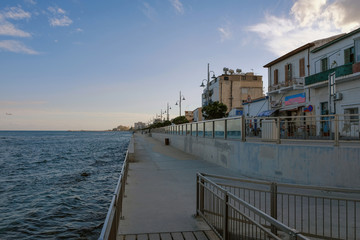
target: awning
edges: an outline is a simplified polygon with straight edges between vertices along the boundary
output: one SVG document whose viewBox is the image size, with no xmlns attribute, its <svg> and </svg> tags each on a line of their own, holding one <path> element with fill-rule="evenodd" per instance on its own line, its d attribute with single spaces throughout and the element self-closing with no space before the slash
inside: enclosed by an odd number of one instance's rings
<svg viewBox="0 0 360 240">
<path fill-rule="evenodd" d="M 261 112 L 256 116 L 261 117 L 268 117 L 272 115 L 275 111 L 278 111 L 276 110 L 268 110 L 266 111 Z"/>
</svg>

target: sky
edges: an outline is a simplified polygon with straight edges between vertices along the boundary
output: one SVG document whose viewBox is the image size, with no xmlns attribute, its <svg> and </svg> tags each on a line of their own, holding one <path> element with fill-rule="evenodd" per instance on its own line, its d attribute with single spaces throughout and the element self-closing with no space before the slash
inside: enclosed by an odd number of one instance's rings
<svg viewBox="0 0 360 240">
<path fill-rule="evenodd" d="M 263 76 L 265 94 L 267 87 L 267 69 L 263 68 L 265 64 L 302 45 L 315 40 L 350 31 L 360 26 L 360 3 L 355 0 L 165 0 L 0 0 L 0 130 L 102 130 L 111 129 L 119 125 L 131 126 L 137 121 L 148 122 L 166 110 L 168 103 L 171 108 L 170 119 L 179 116 L 179 107 L 175 104 L 179 99 L 180 90 L 185 99 L 182 103 L 182 115 L 186 109 L 190 111 L 201 106 L 202 80 L 207 78 L 207 63 L 216 75 L 220 75 L 224 67 L 255 73 Z"/>
</svg>

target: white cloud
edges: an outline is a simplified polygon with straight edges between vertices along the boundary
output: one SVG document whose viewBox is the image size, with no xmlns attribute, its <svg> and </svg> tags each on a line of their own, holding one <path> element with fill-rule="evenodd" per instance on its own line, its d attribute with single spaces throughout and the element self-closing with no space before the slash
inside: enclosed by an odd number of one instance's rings
<svg viewBox="0 0 360 240">
<path fill-rule="evenodd" d="M 7 21 L 3 18 L 2 19 L 0 15 L 0 35 L 3 35 L 17 37 L 30 37 L 31 35 L 31 34 L 22 30 L 18 29 L 11 23 Z"/>
<path fill-rule="evenodd" d="M 75 32 L 83 32 L 83 29 L 79 28 L 77 28 L 76 27 Z"/>
<path fill-rule="evenodd" d="M 184 14 L 184 10 L 183 5 L 180 0 L 170 0 L 170 1 L 172 5 L 175 9 L 178 14 Z"/>
<path fill-rule="evenodd" d="M 32 5 L 36 5 L 38 3 L 34 0 L 25 0 L 25 2 Z"/>
<path fill-rule="evenodd" d="M 71 25 L 73 21 L 66 15 L 66 11 L 58 7 L 54 8 L 55 7 L 48 7 L 48 11 L 50 12 L 52 16 L 50 18 L 49 16 L 49 21 L 50 25 L 54 27 L 61 26 L 67 26 Z"/>
<path fill-rule="evenodd" d="M 227 21 L 226 25 L 224 25 L 220 27 L 217 28 L 217 29 L 220 34 L 220 38 L 221 42 L 223 42 L 232 38 L 232 32 L 230 26 L 230 22 Z"/>
<path fill-rule="evenodd" d="M 20 7 L 10 7 L 12 8 L 8 8 L 4 9 L 7 10 L 2 14 L 4 18 L 18 20 L 23 19 L 27 19 L 31 18 L 31 13 L 25 11 Z"/>
<path fill-rule="evenodd" d="M 360 16 L 358 13 L 360 10 L 360 5 L 357 0 L 336 0 L 332 1 L 322 0 L 297 0 L 294 3 L 287 17 L 279 17 L 269 14 L 265 15 L 265 20 L 261 23 L 249 27 L 248 30 L 257 33 L 260 37 L 264 39 L 269 50 L 279 56 L 284 54 L 306 43 L 341 33 L 350 31 L 360 26 Z"/>
<path fill-rule="evenodd" d="M 156 16 L 157 16 L 157 12 L 156 11 L 149 3 L 145 2 L 143 2 L 143 6 L 142 11 L 145 16 L 151 20 L 155 20 Z"/>
<path fill-rule="evenodd" d="M 0 41 L 0 50 L 8 51 L 11 52 L 27 54 L 34 55 L 39 54 L 38 52 L 25 46 L 22 42 L 14 40 L 2 40 L 4 41 Z"/>
<path fill-rule="evenodd" d="M 3 11 L 0 12 L 0 35 L 3 35 L 17 37 L 29 37 L 32 35 L 29 33 L 24 31 L 17 28 L 16 28 L 14 24 L 8 21 L 8 19 L 15 20 L 19 20 L 32 18 L 30 13 L 25 11 L 20 7 L 10 7 L 12 8 L 7 8 Z"/>
</svg>

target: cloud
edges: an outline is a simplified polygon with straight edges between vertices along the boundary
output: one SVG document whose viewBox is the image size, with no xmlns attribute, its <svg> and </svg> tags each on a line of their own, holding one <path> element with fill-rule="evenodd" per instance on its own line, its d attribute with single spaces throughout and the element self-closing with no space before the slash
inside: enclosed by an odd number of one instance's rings
<svg viewBox="0 0 360 240">
<path fill-rule="evenodd" d="M 25 46 L 22 42 L 14 40 L 2 40 L 4 41 L 0 41 L 0 50 L 11 52 L 27 54 L 34 55 L 36 55 L 40 53 L 36 51 L 29 48 Z"/>
<path fill-rule="evenodd" d="M 224 25 L 220 27 L 217 28 L 218 31 L 220 35 L 221 42 L 223 42 L 232 38 L 232 33 L 230 25 L 230 22 L 227 21 L 226 25 Z"/>
<path fill-rule="evenodd" d="M 279 17 L 266 13 L 264 21 L 255 25 L 248 27 L 248 30 L 256 33 L 265 40 L 265 44 L 269 50 L 279 56 L 284 54 L 306 43 L 341 33 L 350 31 L 360 26 L 360 14 L 359 16 L 360 6 L 357 0 L 336 0 L 332 1 L 322 0 L 296 0 L 289 12 L 288 16 L 284 17 Z"/>
<path fill-rule="evenodd" d="M 143 2 L 143 6 L 142 11 L 145 16 L 151 20 L 155 20 L 155 19 L 157 15 L 157 13 L 155 9 L 151 6 L 150 5 L 149 3 L 145 2 Z"/>
<path fill-rule="evenodd" d="M 184 10 L 183 5 L 180 0 L 170 0 L 171 3 L 175 10 L 176 10 L 177 14 L 184 14 Z"/>
<path fill-rule="evenodd" d="M 34 0 L 24 0 L 25 2 L 32 5 L 36 5 L 38 3 Z"/>
<path fill-rule="evenodd" d="M 2 14 L 4 18 L 9 19 L 19 20 L 22 19 L 27 19 L 31 18 L 31 14 L 30 13 L 25 11 L 20 7 L 10 7 L 12 8 L 8 8 L 4 9 L 7 10 Z"/>
<path fill-rule="evenodd" d="M 51 13 L 51 17 L 49 17 L 49 21 L 50 25 L 54 27 L 63 26 L 67 26 L 71 25 L 73 21 L 66 15 L 66 11 L 58 7 L 48 7 L 48 11 Z"/>
<path fill-rule="evenodd" d="M 20 7 L 10 7 L 12 8 L 7 8 L 4 10 L 0 12 L 0 35 L 10 36 L 17 37 L 30 37 L 31 35 L 30 33 L 26 32 L 15 27 L 15 25 L 8 21 L 8 19 L 13 20 L 19 20 L 32 18 L 30 13 L 25 11 Z"/>
<path fill-rule="evenodd" d="M 77 28 L 76 27 L 75 32 L 83 32 L 83 29 L 79 28 Z"/>
</svg>

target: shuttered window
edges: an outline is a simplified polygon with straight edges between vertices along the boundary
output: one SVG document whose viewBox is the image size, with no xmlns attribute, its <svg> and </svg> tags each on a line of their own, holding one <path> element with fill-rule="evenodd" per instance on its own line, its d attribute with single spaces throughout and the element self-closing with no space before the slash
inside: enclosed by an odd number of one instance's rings
<svg viewBox="0 0 360 240">
<path fill-rule="evenodd" d="M 346 64 L 350 63 L 354 63 L 354 47 L 350 47 L 350 48 L 344 50 L 344 63 Z"/>
<path fill-rule="evenodd" d="M 324 58 L 322 59 L 321 60 L 321 67 L 322 71 L 324 71 L 328 70 L 328 58 Z"/>
<path fill-rule="evenodd" d="M 278 85 L 278 69 L 275 69 L 274 72 L 274 85 Z"/>
<path fill-rule="evenodd" d="M 303 58 L 299 60 L 299 75 L 300 77 L 304 77 L 305 75 L 305 59 Z"/>
<path fill-rule="evenodd" d="M 292 79 L 292 66 L 291 64 L 287 64 L 286 66 L 285 64 L 285 82 L 287 86 Z"/>
</svg>

